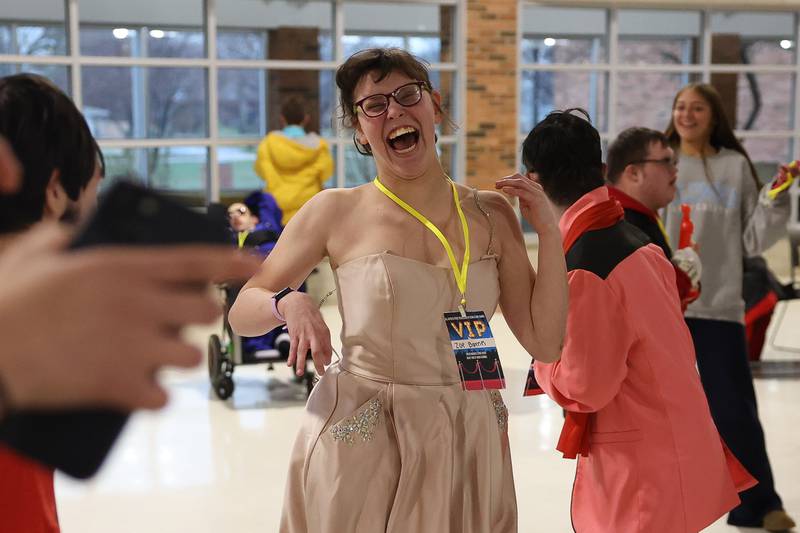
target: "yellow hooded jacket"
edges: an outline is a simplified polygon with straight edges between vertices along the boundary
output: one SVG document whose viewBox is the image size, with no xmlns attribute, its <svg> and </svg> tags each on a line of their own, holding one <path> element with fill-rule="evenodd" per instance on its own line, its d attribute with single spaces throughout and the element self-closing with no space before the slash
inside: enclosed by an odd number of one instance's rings
<svg viewBox="0 0 800 533">
<path fill-rule="evenodd" d="M 317 135 L 309 134 L 299 138 L 290 138 L 279 131 L 272 131 L 259 144 L 254 169 L 261 179 L 265 181 L 265 190 L 273 195 L 283 213 L 282 223 L 284 227 L 296 213 L 313 195 L 322 190 L 323 183 L 333 174 L 333 161 L 327 143 Z"/>
</svg>

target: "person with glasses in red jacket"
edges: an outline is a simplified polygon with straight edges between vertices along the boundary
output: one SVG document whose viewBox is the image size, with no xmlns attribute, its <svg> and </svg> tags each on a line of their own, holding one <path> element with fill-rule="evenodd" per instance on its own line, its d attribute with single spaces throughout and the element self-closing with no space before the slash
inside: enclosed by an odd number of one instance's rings
<svg viewBox="0 0 800 533">
<path fill-rule="evenodd" d="M 625 220 L 643 231 L 651 242 L 659 246 L 674 265 L 679 296 L 683 309 L 699 297 L 702 266 L 698 253 L 690 246 L 678 249 L 673 249 L 679 244 L 670 242 L 658 211 L 667 206 L 675 198 L 677 175 L 677 158 L 666 137 L 662 132 L 643 127 L 633 127 L 622 131 L 608 149 L 606 172 L 609 195 L 620 202 L 625 212 Z"/>
</svg>

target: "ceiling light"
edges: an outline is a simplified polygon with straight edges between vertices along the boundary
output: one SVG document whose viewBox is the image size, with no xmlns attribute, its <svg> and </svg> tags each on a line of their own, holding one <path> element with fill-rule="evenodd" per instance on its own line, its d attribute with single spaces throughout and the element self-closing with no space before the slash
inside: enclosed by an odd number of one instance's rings
<svg viewBox="0 0 800 533">
<path fill-rule="evenodd" d="M 125 28 L 116 28 L 112 30 L 112 32 L 113 36 L 117 39 L 121 39 L 119 40 L 126 39 L 129 35 L 129 30 Z"/>
<path fill-rule="evenodd" d="M 545 38 L 544 41 L 543 41 L 546 46 L 551 47 L 555 45 L 556 44 L 556 40 L 553 38 L 547 37 L 549 38 Z"/>
<path fill-rule="evenodd" d="M 784 50 L 788 50 L 792 48 L 794 43 L 790 40 L 786 39 L 780 41 L 780 45 Z"/>
<path fill-rule="evenodd" d="M 162 30 L 156 29 L 154 29 L 149 31 L 149 36 L 155 39 L 161 39 L 165 37 L 165 32 Z"/>
</svg>

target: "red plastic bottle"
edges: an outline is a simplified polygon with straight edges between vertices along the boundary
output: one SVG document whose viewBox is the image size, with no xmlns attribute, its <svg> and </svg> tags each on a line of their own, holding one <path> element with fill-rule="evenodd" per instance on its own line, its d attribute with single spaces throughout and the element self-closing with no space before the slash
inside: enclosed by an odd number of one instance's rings
<svg viewBox="0 0 800 533">
<path fill-rule="evenodd" d="M 679 248 L 680 249 L 692 246 L 692 236 L 694 227 L 690 217 L 691 211 L 691 206 L 687 204 L 681 204 L 682 218 L 680 227 Z"/>
</svg>

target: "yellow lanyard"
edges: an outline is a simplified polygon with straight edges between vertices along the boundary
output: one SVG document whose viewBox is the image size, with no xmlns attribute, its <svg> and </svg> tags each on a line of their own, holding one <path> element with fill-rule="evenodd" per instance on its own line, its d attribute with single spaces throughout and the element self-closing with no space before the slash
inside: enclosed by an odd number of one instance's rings
<svg viewBox="0 0 800 533">
<path fill-rule="evenodd" d="M 242 231 L 237 234 L 238 240 L 238 244 L 239 248 L 242 248 L 250 232 L 246 230 L 245 230 L 243 231 Z"/>
<path fill-rule="evenodd" d="M 668 246 L 672 246 L 670 244 L 670 240 L 668 236 L 664 225 L 662 220 L 658 214 L 656 214 L 656 221 L 661 232 L 664 237 L 666 242 Z"/>
<path fill-rule="evenodd" d="M 465 247 L 464 255 L 461 268 L 460 269 L 451 246 L 447 239 L 439 229 L 425 217 L 411 206 L 398 197 L 382 184 L 377 176 L 373 182 L 379 190 L 429 229 L 439 240 L 444 247 L 450 261 L 457 286 L 462 295 L 461 304 L 462 307 L 466 305 L 466 300 L 465 296 L 467 285 L 467 279 L 470 256 L 470 250 L 469 231 L 466 219 L 459 203 L 457 191 L 455 184 L 452 180 L 449 180 L 453 191 L 454 203 L 462 225 Z"/>
</svg>

